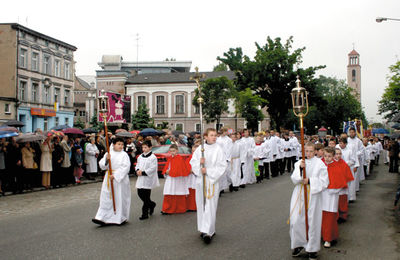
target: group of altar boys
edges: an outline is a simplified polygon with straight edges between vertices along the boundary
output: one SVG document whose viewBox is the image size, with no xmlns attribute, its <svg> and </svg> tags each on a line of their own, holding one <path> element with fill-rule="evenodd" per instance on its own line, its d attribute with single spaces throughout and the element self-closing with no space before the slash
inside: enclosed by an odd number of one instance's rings
<svg viewBox="0 0 400 260">
<path fill-rule="evenodd" d="M 301 160 L 301 147 L 296 136 L 291 132 L 282 136 L 274 131 L 267 131 L 252 137 L 246 128 L 242 133 L 229 133 L 224 127 L 218 134 L 215 129 L 209 128 L 204 132 L 204 148 L 199 139 L 192 148 L 193 154 L 186 160 L 180 156 L 176 145 L 170 145 L 170 155 L 163 171 L 165 178 L 162 214 L 171 214 L 197 211 L 197 228 L 203 241 L 208 245 L 215 234 L 216 214 L 219 196 L 227 189 L 232 192 L 237 191 L 249 184 L 258 183 L 287 171 L 292 172 L 291 179 L 295 185 L 290 204 L 290 229 L 292 256 L 299 256 L 304 249 L 311 259 L 315 259 L 320 247 L 321 234 L 324 241 L 324 247 L 330 247 L 338 240 L 338 222 L 343 222 L 347 220 L 348 202 L 356 201 L 356 193 L 359 189 L 360 182 L 364 180 L 373 161 L 379 154 L 381 149 L 374 139 L 359 140 L 354 129 L 350 129 L 349 136 L 341 134 L 338 145 L 333 138 L 327 147 L 320 143 L 305 143 L 305 161 Z M 106 170 L 110 161 L 113 165 L 112 174 L 107 173 L 102 186 L 99 209 L 93 222 L 100 225 L 123 224 L 128 220 L 130 208 L 130 190 L 128 173 L 130 164 L 129 159 L 123 149 L 123 140 L 116 137 L 110 150 L 99 162 L 100 167 Z M 157 159 L 151 151 L 151 141 L 142 143 L 143 152 L 138 158 L 135 169 L 138 176 L 136 183 L 137 193 L 143 203 L 141 220 L 147 219 L 153 214 L 156 203 L 151 200 L 151 190 L 159 185 L 157 170 Z M 307 197 L 308 218 L 307 235 L 305 220 L 305 197 Z M 115 208 L 113 204 L 110 183 L 113 183 Z M 307 191 L 305 196 L 304 191 L 305 187 Z"/>
</svg>

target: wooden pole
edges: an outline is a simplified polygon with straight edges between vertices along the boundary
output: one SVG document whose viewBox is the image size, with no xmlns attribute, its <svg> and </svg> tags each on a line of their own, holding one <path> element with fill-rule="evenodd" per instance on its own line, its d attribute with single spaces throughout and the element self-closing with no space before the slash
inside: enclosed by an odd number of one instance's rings
<svg viewBox="0 0 400 260">
<path fill-rule="evenodd" d="M 109 142 L 108 135 L 107 121 L 107 117 L 103 115 L 105 131 L 106 141 L 107 152 L 110 156 Z M 110 180 L 110 184 L 111 188 L 112 198 L 114 214 L 116 214 L 116 208 L 114 192 L 113 181 L 114 180 Z M 112 172 L 111 157 L 108 161 L 109 169 L 108 179 L 112 174 Z"/>
<path fill-rule="evenodd" d="M 303 184 L 304 190 L 304 194 L 305 214 L 305 221 L 306 233 L 306 237 L 307 241 L 309 240 L 308 235 L 308 231 L 309 227 L 308 222 L 308 184 Z M 302 159 L 305 163 L 305 159 L 304 140 L 304 133 L 303 118 L 303 114 L 300 114 L 300 127 L 301 139 Z M 303 180 L 304 179 L 306 179 L 306 167 L 304 167 L 302 173 Z"/>
</svg>

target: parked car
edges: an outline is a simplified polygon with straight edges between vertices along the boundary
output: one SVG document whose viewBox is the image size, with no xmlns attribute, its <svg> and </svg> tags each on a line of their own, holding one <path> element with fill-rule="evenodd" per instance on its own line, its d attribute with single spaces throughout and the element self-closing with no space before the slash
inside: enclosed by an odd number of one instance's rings
<svg viewBox="0 0 400 260">
<path fill-rule="evenodd" d="M 170 155 L 169 153 L 169 149 L 170 145 L 159 145 L 161 146 L 156 146 L 152 147 L 152 151 L 155 156 L 157 157 L 158 163 L 158 174 L 159 178 L 163 178 L 162 172 L 166 164 L 167 160 L 167 159 Z M 191 149 L 188 147 L 184 145 L 178 145 L 178 154 L 184 158 L 186 160 L 190 157 L 191 153 Z"/>
</svg>

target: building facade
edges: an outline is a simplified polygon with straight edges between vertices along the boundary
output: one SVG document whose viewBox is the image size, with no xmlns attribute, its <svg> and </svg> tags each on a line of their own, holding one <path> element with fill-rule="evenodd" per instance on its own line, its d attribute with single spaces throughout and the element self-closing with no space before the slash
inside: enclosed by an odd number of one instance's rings
<svg viewBox="0 0 400 260">
<path fill-rule="evenodd" d="M 74 101 L 73 105 L 74 109 L 74 125 L 78 122 L 82 122 L 87 128 L 91 120 L 94 115 L 96 115 L 96 95 L 95 76 L 75 76 L 74 89 Z"/>
<path fill-rule="evenodd" d="M 347 77 L 347 82 L 349 87 L 353 89 L 353 92 L 360 103 L 361 101 L 361 73 L 360 58 L 360 54 L 356 51 L 353 49 L 348 55 Z"/>
<path fill-rule="evenodd" d="M 9 84 L 0 85 L 2 89 L 15 88 L 16 110 L 16 119 L 25 123 L 25 127 L 21 128 L 23 132 L 32 132 L 39 128 L 45 131 L 54 126 L 63 124 L 72 125 L 73 121 L 73 101 L 74 67 L 75 65 L 73 53 L 77 48 L 71 45 L 18 24 L 13 24 L 0 24 L 0 30 L 5 30 L 9 32 L 6 35 L 0 34 L 1 44 L 4 42 L 12 42 L 13 37 L 15 40 L 15 46 L 5 46 L 16 54 L 16 59 L 8 59 L 6 67 L 15 68 L 14 71 L 11 69 L 5 70 L 7 73 L 2 72 L 0 77 L 5 77 Z M 15 78 L 15 83 L 8 79 L 10 78 Z"/>
</svg>

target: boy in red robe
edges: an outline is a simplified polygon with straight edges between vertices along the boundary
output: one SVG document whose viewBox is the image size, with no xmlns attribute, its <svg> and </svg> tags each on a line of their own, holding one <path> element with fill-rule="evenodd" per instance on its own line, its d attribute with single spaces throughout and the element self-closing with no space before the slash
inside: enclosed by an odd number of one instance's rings
<svg viewBox="0 0 400 260">
<path fill-rule="evenodd" d="M 340 165 L 342 173 L 345 177 L 347 182 L 353 181 L 354 179 L 350 168 L 347 164 L 342 158 L 342 153 L 341 149 L 337 148 L 336 147 L 335 154 L 335 161 Z M 348 195 L 346 194 L 340 194 L 339 197 L 339 202 L 338 209 L 339 217 L 337 221 L 340 223 L 345 222 L 347 219 L 348 207 Z M 346 187 L 342 189 L 347 189 L 347 187 Z"/>
<path fill-rule="evenodd" d="M 161 213 L 164 214 L 184 213 L 187 211 L 186 204 L 186 197 L 189 193 L 187 179 L 186 177 L 190 174 L 184 159 L 178 154 L 178 147 L 176 144 L 172 144 L 169 149 L 169 152 L 171 156 L 167 158 L 167 162 L 162 173 L 166 178 L 164 186 L 164 199 Z"/>
<path fill-rule="evenodd" d="M 328 170 L 329 182 L 327 189 L 323 191 L 322 196 L 322 208 L 323 212 L 322 223 L 322 237 L 325 242 L 323 247 L 330 248 L 332 242 L 336 242 L 339 236 L 337 218 L 338 220 L 338 213 L 339 191 L 343 188 L 347 188 L 347 179 L 340 164 L 334 160 L 335 152 L 335 148 L 328 147 L 325 148 L 323 161 L 327 166 Z"/>
</svg>

